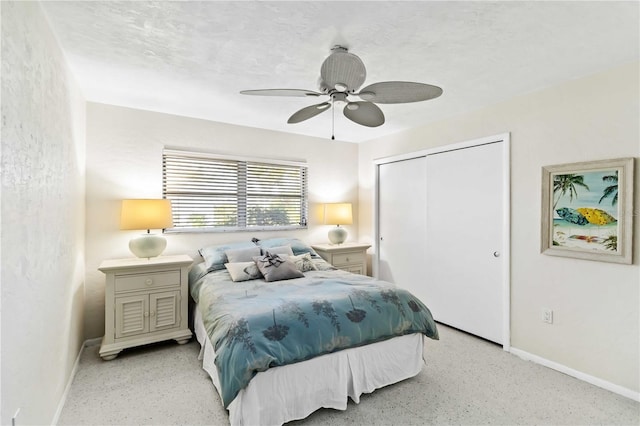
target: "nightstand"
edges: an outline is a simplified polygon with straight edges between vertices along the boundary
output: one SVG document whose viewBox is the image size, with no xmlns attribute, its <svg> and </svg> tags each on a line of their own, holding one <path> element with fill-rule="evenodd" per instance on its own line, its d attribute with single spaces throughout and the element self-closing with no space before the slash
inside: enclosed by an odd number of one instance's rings
<svg viewBox="0 0 640 426">
<path fill-rule="evenodd" d="M 311 246 L 323 259 L 334 266 L 339 269 L 358 274 L 366 275 L 367 269 L 366 252 L 370 245 L 357 243 L 344 243 L 339 245 L 325 244 L 319 244 Z"/>
<path fill-rule="evenodd" d="M 183 345 L 193 336 L 188 327 L 188 270 L 193 262 L 192 258 L 186 255 L 176 256 L 162 256 L 148 259 L 144 258 L 132 258 L 103 261 L 98 269 L 106 274 L 105 299 L 105 334 L 98 354 L 105 360 L 112 360 L 125 348 L 172 339 Z"/>
</svg>

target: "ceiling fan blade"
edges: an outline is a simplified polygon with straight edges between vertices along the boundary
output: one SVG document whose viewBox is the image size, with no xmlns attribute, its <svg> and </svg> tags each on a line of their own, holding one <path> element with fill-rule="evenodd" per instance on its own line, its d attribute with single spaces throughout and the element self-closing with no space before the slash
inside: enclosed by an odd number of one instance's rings
<svg viewBox="0 0 640 426">
<path fill-rule="evenodd" d="M 317 92 L 309 90 L 297 89 L 260 89 L 258 90 L 244 90 L 239 93 L 247 95 L 270 96 L 281 96 L 304 97 L 316 97 L 324 94 Z"/>
<path fill-rule="evenodd" d="M 381 82 L 372 84 L 362 89 L 358 95 L 365 100 L 377 103 L 385 104 L 406 103 L 423 101 L 439 97 L 443 92 L 442 88 L 435 86 L 422 83 L 395 81 L 390 81 L 386 82 Z"/>
<path fill-rule="evenodd" d="M 355 123 L 369 127 L 377 127 L 385 123 L 385 118 L 381 109 L 371 102 L 361 101 L 357 102 L 349 102 L 344 108 L 343 112 L 346 117 Z"/>
<path fill-rule="evenodd" d="M 328 102 L 324 102 L 319 104 L 306 107 L 300 110 L 295 113 L 288 119 L 288 123 L 292 124 L 301 122 L 313 117 L 331 108 L 331 104 Z"/>
</svg>

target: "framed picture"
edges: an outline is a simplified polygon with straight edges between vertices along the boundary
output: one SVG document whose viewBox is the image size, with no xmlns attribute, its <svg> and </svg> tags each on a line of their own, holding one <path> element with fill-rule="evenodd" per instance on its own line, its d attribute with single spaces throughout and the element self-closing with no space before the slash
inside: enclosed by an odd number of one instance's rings
<svg viewBox="0 0 640 426">
<path fill-rule="evenodd" d="M 550 255 L 628 264 L 632 264 L 633 200 L 633 158 L 616 159 L 549 166 L 542 167 L 542 179 L 541 252 Z"/>
</svg>

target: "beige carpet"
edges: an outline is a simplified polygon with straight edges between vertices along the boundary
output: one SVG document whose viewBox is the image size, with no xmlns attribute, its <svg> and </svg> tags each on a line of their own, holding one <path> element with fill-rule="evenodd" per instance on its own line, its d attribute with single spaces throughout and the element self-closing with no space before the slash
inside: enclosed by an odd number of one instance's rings
<svg viewBox="0 0 640 426">
<path fill-rule="evenodd" d="M 427 340 L 427 364 L 418 376 L 363 396 L 359 405 L 350 402 L 347 411 L 322 409 L 306 419 L 291 424 L 299 425 L 582 425 L 640 425 L 640 404 L 550 369 L 520 359 L 504 351 L 498 346 L 444 326 L 439 326 L 441 341 Z M 193 341 L 183 347 L 171 342 L 125 351 L 113 361 L 105 362 L 98 357 L 98 346 L 86 347 L 58 425 L 229 425 L 228 417 L 208 376 L 197 359 L 200 345 Z"/>
</svg>

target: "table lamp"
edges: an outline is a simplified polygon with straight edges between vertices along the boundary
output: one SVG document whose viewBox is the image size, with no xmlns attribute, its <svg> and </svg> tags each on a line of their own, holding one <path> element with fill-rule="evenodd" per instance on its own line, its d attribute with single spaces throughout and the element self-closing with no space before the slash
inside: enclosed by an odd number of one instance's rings
<svg viewBox="0 0 640 426">
<path fill-rule="evenodd" d="M 166 247 L 167 243 L 166 239 L 160 235 L 150 233 L 150 229 L 163 229 L 173 227 L 171 201 L 166 199 L 131 199 L 122 201 L 120 230 L 139 230 L 146 229 L 147 233 L 135 238 L 131 239 L 129 243 L 129 248 L 132 253 L 138 257 L 143 258 L 157 257 L 163 252 Z"/>
<path fill-rule="evenodd" d="M 348 234 L 346 230 L 339 225 L 352 225 L 352 207 L 351 203 L 330 203 L 324 205 L 324 224 L 333 225 L 337 225 L 336 227 L 331 229 L 328 233 L 329 240 L 333 244 L 342 244 L 346 239 Z"/>
</svg>

